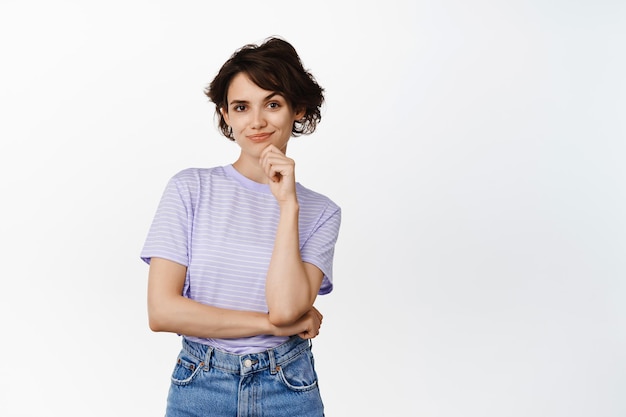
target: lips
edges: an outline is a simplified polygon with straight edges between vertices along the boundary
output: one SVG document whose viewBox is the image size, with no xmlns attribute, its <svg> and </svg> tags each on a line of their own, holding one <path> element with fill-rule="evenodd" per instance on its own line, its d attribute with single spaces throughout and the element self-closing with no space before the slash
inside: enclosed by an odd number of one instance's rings
<svg viewBox="0 0 626 417">
<path fill-rule="evenodd" d="M 267 140 L 271 135 L 271 133 L 259 133 L 261 134 L 248 135 L 247 138 L 252 141 L 255 142 L 261 142 Z"/>
</svg>

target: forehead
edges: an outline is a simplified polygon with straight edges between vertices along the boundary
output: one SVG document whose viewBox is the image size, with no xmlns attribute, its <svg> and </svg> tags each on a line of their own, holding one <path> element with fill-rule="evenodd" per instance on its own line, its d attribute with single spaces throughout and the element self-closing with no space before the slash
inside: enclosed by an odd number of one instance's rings
<svg viewBox="0 0 626 417">
<path fill-rule="evenodd" d="M 263 89 L 257 85 L 250 79 L 246 73 L 240 72 L 233 77 L 228 87 L 227 96 L 229 102 L 234 101 L 248 101 L 263 100 L 273 95 L 279 95 L 276 92 Z"/>
</svg>

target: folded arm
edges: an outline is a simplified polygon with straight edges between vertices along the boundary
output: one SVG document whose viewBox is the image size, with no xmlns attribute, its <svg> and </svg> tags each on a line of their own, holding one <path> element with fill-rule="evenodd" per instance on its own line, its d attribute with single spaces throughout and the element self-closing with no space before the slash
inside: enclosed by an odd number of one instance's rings
<svg viewBox="0 0 626 417">
<path fill-rule="evenodd" d="M 266 279 L 266 300 L 268 305 L 270 322 L 280 326 L 292 324 L 311 309 L 319 291 L 323 278 L 323 272 L 314 265 L 302 261 L 299 248 L 298 217 L 299 209 L 297 203 L 281 205 L 281 212 L 273 252 Z"/>
<path fill-rule="evenodd" d="M 182 293 L 186 275 L 186 266 L 161 258 L 151 258 L 148 283 L 148 307 L 149 327 L 156 332 L 169 332 L 205 338 L 229 338 L 246 337 L 267 334 L 278 336 L 289 336 L 297 334 L 304 338 L 312 338 L 318 334 L 322 317 L 317 310 L 311 308 L 303 313 L 299 319 L 287 325 L 279 326 L 270 322 L 268 314 L 255 312 L 231 310 L 209 306 L 184 297 Z"/>
<path fill-rule="evenodd" d="M 276 233 L 273 251 L 266 279 L 266 301 L 268 306 L 270 323 L 280 326 L 289 325 L 295 322 L 312 308 L 323 279 L 323 272 L 313 264 L 302 262 L 299 244 L 299 204 L 296 193 L 295 170 L 295 162 L 273 145 L 269 145 L 261 154 L 260 163 L 269 179 L 269 186 L 280 208 L 280 216 Z"/>
</svg>

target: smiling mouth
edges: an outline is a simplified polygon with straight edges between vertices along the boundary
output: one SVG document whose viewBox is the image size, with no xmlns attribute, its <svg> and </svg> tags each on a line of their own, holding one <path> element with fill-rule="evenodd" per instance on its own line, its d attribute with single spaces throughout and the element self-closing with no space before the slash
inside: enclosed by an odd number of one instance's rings
<svg viewBox="0 0 626 417">
<path fill-rule="evenodd" d="M 271 133 L 264 133 L 262 134 L 248 135 L 247 138 L 252 141 L 255 142 L 261 142 L 267 139 L 271 136 Z"/>
</svg>

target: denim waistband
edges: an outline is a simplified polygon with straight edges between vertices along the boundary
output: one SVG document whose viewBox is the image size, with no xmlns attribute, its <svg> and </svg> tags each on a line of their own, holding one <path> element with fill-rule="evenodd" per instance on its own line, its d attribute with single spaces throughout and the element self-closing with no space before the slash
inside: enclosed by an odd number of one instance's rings
<svg viewBox="0 0 626 417">
<path fill-rule="evenodd" d="M 299 336 L 293 336 L 282 344 L 262 352 L 246 354 L 236 354 L 230 353 L 217 349 L 212 346 L 198 343 L 183 338 L 183 350 L 197 358 L 201 362 L 201 366 L 209 368 L 214 367 L 222 370 L 228 372 L 242 375 L 267 369 L 273 374 L 277 372 L 282 364 L 286 364 L 306 350 L 310 349 L 311 345 L 309 340 L 300 338 Z"/>
</svg>

